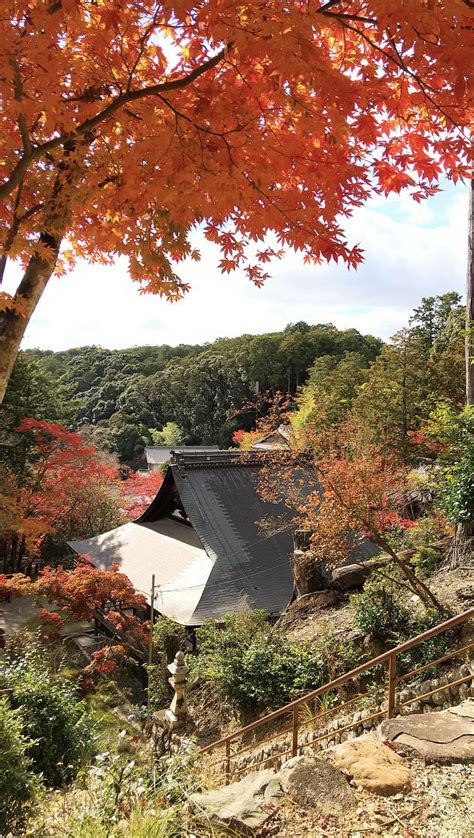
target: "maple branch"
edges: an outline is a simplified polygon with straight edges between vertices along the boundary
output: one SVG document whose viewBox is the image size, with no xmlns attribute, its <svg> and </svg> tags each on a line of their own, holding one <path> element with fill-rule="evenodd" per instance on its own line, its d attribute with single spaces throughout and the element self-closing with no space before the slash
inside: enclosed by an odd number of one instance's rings
<svg viewBox="0 0 474 838">
<path fill-rule="evenodd" d="M 375 531 L 371 522 L 366 518 L 365 514 L 361 511 L 355 514 L 365 530 L 371 532 L 371 540 L 384 550 L 402 570 L 412 587 L 412 591 L 416 593 L 426 606 L 428 598 L 436 609 L 442 613 L 446 611 L 427 585 L 413 573 L 406 563 L 395 551 L 380 531 Z M 342 508 L 353 517 L 353 510 L 335 485 L 318 463 L 317 468 L 323 477 L 326 484 L 330 489 Z"/>
<path fill-rule="evenodd" d="M 322 13 L 326 11 L 339 4 L 340 0 L 328 0 L 325 4 L 316 10 L 317 13 Z"/>
<path fill-rule="evenodd" d="M 31 163 L 58 147 L 90 133 L 114 113 L 128 103 L 148 97 L 186 88 L 204 74 L 219 64 L 225 57 L 232 44 L 231 42 L 213 57 L 196 68 L 184 77 L 134 90 L 130 90 L 121 94 L 95 115 L 84 121 L 72 131 L 58 136 L 40 145 L 33 147 L 30 153 L 25 152 L 16 165 L 7 181 L 0 186 L 0 198 L 7 197 L 20 182 Z"/>
<path fill-rule="evenodd" d="M 27 156 L 31 155 L 32 147 L 25 116 L 21 111 L 18 116 L 18 125 L 23 145 L 24 151 Z M 14 74 L 14 83 L 13 81 L 15 99 L 17 102 L 21 102 L 23 95 L 23 87 L 20 73 L 17 62 L 11 58 L 9 62 Z"/>
<path fill-rule="evenodd" d="M 366 23 L 377 24 L 378 22 L 376 18 L 367 17 L 356 14 L 343 13 L 327 11 L 318 10 L 317 13 L 324 15 L 326 17 L 333 18 L 337 20 L 342 20 L 346 19 Z"/>
<path fill-rule="evenodd" d="M 17 234 L 20 224 L 17 214 L 20 205 L 23 182 L 20 182 L 19 188 L 18 188 L 13 209 L 13 217 L 11 226 L 6 236 L 5 243 L 2 249 L 3 251 L 0 261 L 0 286 L 3 282 L 3 280 L 7 262 L 7 256 Z"/>
<path fill-rule="evenodd" d="M 461 128 L 446 111 L 442 107 L 426 90 L 429 89 L 435 92 L 429 85 L 422 81 L 418 75 L 406 65 L 393 42 L 390 32 L 388 32 L 388 36 L 394 50 L 395 56 L 375 43 L 371 39 L 364 31 L 342 20 L 340 24 L 358 35 L 369 44 L 371 48 L 379 52 L 401 70 L 415 80 L 426 99 L 456 128 Z"/>
</svg>

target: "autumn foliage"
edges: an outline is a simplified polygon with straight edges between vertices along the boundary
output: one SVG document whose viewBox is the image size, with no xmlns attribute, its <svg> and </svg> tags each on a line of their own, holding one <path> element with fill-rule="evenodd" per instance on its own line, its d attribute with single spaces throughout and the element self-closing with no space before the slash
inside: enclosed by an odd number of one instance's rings
<svg viewBox="0 0 474 838">
<path fill-rule="evenodd" d="M 72 619 L 79 621 L 92 619 L 95 610 L 108 601 L 112 603 L 120 603 L 120 607 L 127 608 L 146 608 L 145 598 L 140 594 L 136 592 L 127 576 L 119 571 L 116 565 L 109 571 L 93 567 L 87 560 L 82 560 L 73 571 L 67 571 L 62 568 L 55 569 L 45 568 L 34 587 L 36 595 L 43 596 L 50 603 L 55 605 Z"/>
<path fill-rule="evenodd" d="M 294 524 L 311 532 L 311 549 L 307 556 L 308 560 L 322 562 L 330 567 L 347 561 L 364 539 L 369 539 L 380 548 L 401 571 L 409 588 L 429 607 L 440 608 L 439 603 L 427 586 L 419 579 L 396 550 L 392 537 L 396 529 L 410 528 L 413 522 L 405 516 L 405 493 L 410 487 L 408 468 L 393 457 L 388 457 L 381 447 L 365 442 L 359 426 L 353 419 L 349 419 L 333 430 L 332 437 L 319 438 L 310 424 L 294 442 L 302 446 L 303 450 L 293 450 L 277 457 L 273 456 L 262 468 L 260 491 L 264 499 L 275 502 L 282 501 L 295 511 Z M 313 431 L 316 445 L 311 445 Z"/>
<path fill-rule="evenodd" d="M 135 472 L 131 472 L 126 480 L 123 480 L 120 484 L 120 506 L 127 519 L 134 520 L 140 517 L 154 499 L 163 482 L 163 473 L 154 471 L 145 473 Z"/>
<path fill-rule="evenodd" d="M 4 257 L 20 260 L 26 272 L 14 298 L 3 294 L 2 354 L 0 366 L 2 396 L 21 337 L 62 251 L 60 270 L 82 257 L 106 262 L 121 254 L 129 259 L 131 276 L 146 290 L 176 300 L 189 288 L 181 261 L 201 258 L 191 233 L 199 226 L 220 251 L 222 272 L 240 269 L 257 285 L 266 280 L 268 263 L 285 248 L 294 248 L 310 263 L 334 258 L 356 266 L 362 259 L 361 247 L 347 242 L 341 222 L 373 194 L 408 191 L 418 200 L 434 193 L 441 174 L 454 179 L 468 175 L 474 46 L 473 9 L 469 0 L 345 0 L 244 3 L 231 0 L 162 3 L 67 0 L 2 0 L 0 19 L 1 138 L 0 169 L 0 235 Z"/>
<path fill-rule="evenodd" d="M 28 438 L 28 458 L 23 472 L 15 476 L 5 468 L 0 468 L 3 484 L 0 489 L 0 533 L 4 556 L 4 568 L 13 571 L 20 570 L 24 556 L 40 556 L 49 561 L 64 561 L 67 540 L 90 537 L 141 515 L 153 499 L 163 480 L 161 473 L 146 475 L 131 472 L 122 480 L 116 463 L 93 446 L 80 434 L 68 430 L 59 424 L 26 417 L 15 430 L 19 437 Z"/>
</svg>

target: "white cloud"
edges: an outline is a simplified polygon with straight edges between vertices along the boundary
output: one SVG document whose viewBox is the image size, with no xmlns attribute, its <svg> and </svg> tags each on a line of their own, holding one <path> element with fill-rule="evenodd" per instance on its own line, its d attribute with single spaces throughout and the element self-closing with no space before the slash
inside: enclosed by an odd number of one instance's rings
<svg viewBox="0 0 474 838">
<path fill-rule="evenodd" d="M 113 267 L 79 265 L 72 274 L 51 280 L 27 330 L 23 346 L 56 349 L 91 344 L 114 348 L 145 344 L 201 343 L 218 337 L 278 330 L 290 322 L 304 320 L 310 323 L 332 322 L 339 327 L 352 327 L 387 338 L 406 323 L 412 310 L 424 296 L 456 290 L 462 293 L 464 286 L 467 234 L 467 189 L 450 187 L 447 191 L 418 206 L 408 198 L 377 199 L 355 214 L 348 226 L 350 242 L 361 242 L 365 250 L 365 261 L 358 271 L 349 271 L 342 265 L 304 266 L 300 256 L 292 253 L 271 267 L 272 276 L 263 289 L 257 289 L 240 275 L 222 276 L 217 267 L 219 256 L 213 246 L 201 240 L 202 262 L 191 264 L 181 271 L 193 289 L 182 302 L 171 304 L 152 296 L 139 294 L 137 285 L 128 278 L 126 262 L 121 260 Z M 18 275 L 13 269 L 7 279 L 6 290 L 13 290 Z"/>
</svg>

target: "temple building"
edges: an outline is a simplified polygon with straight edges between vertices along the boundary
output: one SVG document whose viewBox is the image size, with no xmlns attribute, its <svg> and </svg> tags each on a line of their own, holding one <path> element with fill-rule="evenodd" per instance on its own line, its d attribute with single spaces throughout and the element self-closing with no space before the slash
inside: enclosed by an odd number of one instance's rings
<svg viewBox="0 0 474 838">
<path fill-rule="evenodd" d="M 292 513 L 285 505 L 264 502 L 258 492 L 258 478 L 262 463 L 262 454 L 236 451 L 212 451 L 205 453 L 172 452 L 172 459 L 159 492 L 141 518 L 91 539 L 69 542 L 70 546 L 77 554 L 87 556 L 97 568 L 110 569 L 115 563 L 127 575 L 136 589 L 144 594 L 150 604 L 152 574 L 156 582 L 154 610 L 184 625 L 197 626 L 209 618 L 217 618 L 227 613 L 261 608 L 276 616 L 284 610 L 292 598 L 294 585 L 290 561 L 293 550 Z M 378 550 L 368 541 L 360 550 L 359 558 L 368 558 Z M 262 520 L 279 519 L 277 531 L 262 528 Z"/>
</svg>

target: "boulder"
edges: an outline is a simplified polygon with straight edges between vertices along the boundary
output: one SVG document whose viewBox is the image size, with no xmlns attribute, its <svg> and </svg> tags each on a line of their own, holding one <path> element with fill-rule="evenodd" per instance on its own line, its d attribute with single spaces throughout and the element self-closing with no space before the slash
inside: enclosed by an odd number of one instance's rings
<svg viewBox="0 0 474 838">
<path fill-rule="evenodd" d="M 361 588 L 372 572 L 383 564 L 380 560 L 374 559 L 353 564 L 343 565 L 335 569 L 332 574 L 331 587 L 345 591 L 350 589 Z"/>
<path fill-rule="evenodd" d="M 315 757 L 299 756 L 290 760 L 283 766 L 278 775 L 279 781 L 283 790 L 297 802 L 301 807 L 314 809 L 321 817 L 345 815 L 350 810 L 356 807 L 357 802 L 353 791 L 344 775 L 328 762 Z"/>
<path fill-rule="evenodd" d="M 230 828 L 235 833 L 243 835 L 253 835 L 255 831 L 260 829 L 276 810 L 282 791 L 277 775 L 273 769 L 269 769 L 249 774 L 239 781 L 210 792 L 191 794 L 190 799 L 191 805 L 199 811 L 204 813 L 210 821 Z"/>
<path fill-rule="evenodd" d="M 373 736 L 369 735 L 353 740 L 348 740 L 332 750 L 332 760 L 334 765 L 353 779 L 358 785 L 367 790 L 382 795 L 390 795 L 404 791 L 410 787 L 410 772 L 405 766 L 401 757 Z"/>
<path fill-rule="evenodd" d="M 456 707 L 430 714 L 416 714 L 406 717 L 387 720 L 383 721 L 379 729 L 381 737 L 406 746 L 415 751 L 429 763 L 468 763 L 474 761 L 474 702 L 467 700 Z"/>
</svg>

